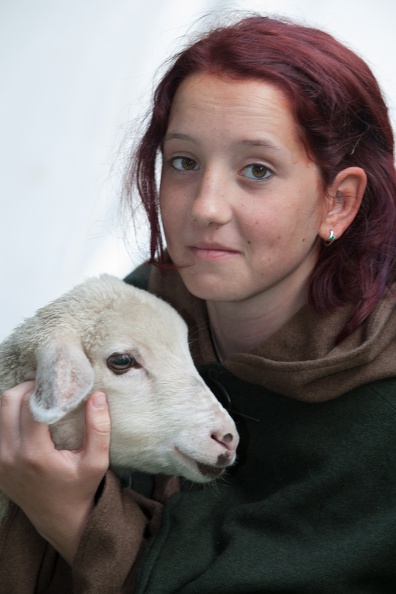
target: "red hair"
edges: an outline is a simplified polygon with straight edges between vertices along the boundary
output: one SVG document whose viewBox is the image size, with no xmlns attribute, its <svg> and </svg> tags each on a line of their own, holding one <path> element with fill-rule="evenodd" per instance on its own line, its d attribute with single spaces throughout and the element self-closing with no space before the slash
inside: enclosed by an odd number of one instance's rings
<svg viewBox="0 0 396 594">
<path fill-rule="evenodd" d="M 125 177 L 125 191 L 130 197 L 132 188 L 136 184 L 151 225 L 151 262 L 164 263 L 164 252 L 160 230 L 156 163 L 167 128 L 172 101 L 179 86 L 186 77 L 199 72 L 223 75 L 239 80 L 260 80 L 271 83 L 284 92 L 288 99 L 303 140 L 311 157 L 320 167 L 325 187 L 331 182 L 341 170 L 350 166 L 358 166 L 366 171 L 368 182 L 360 210 L 349 229 L 329 247 L 323 247 L 310 279 L 309 300 L 317 312 L 324 313 L 346 304 L 352 304 L 356 306 L 343 334 L 348 335 L 362 323 L 376 306 L 396 277 L 396 178 L 393 153 L 394 139 L 387 109 L 377 82 L 367 64 L 353 52 L 323 31 L 288 21 L 253 15 L 233 24 L 211 30 L 178 54 L 156 88 L 150 120 Z"/>
</svg>

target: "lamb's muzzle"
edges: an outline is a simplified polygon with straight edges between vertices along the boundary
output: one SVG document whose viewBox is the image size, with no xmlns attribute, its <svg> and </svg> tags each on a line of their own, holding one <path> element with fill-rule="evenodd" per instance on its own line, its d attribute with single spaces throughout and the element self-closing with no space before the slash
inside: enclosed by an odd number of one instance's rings
<svg viewBox="0 0 396 594">
<path fill-rule="evenodd" d="M 227 468 L 235 462 L 236 456 L 236 452 L 239 441 L 239 436 L 230 432 L 224 433 L 224 427 L 219 431 L 208 432 L 201 451 L 196 454 L 196 449 L 193 444 L 175 446 L 174 451 L 180 458 L 181 463 L 185 463 L 187 467 L 182 474 L 197 481 L 204 482 L 221 476 Z M 193 473 L 197 473 L 202 476 L 193 478 Z"/>
</svg>

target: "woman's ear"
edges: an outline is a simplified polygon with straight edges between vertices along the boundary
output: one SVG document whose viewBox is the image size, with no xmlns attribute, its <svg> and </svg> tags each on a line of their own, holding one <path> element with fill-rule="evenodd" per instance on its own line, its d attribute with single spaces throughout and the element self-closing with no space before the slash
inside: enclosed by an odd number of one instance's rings
<svg viewBox="0 0 396 594">
<path fill-rule="evenodd" d="M 350 167 L 341 171 L 327 189 L 326 193 L 327 207 L 319 232 L 322 239 L 331 241 L 340 237 L 352 223 L 360 207 L 367 183 L 367 177 L 365 171 L 359 167 Z"/>
</svg>

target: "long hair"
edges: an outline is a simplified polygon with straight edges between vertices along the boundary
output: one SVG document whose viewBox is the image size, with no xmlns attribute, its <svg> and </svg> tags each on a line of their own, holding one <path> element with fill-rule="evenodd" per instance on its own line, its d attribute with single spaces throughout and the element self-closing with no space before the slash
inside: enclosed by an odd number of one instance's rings
<svg viewBox="0 0 396 594">
<path fill-rule="evenodd" d="M 319 165 L 325 188 L 342 169 L 352 166 L 362 167 L 367 175 L 367 185 L 360 210 L 348 230 L 329 247 L 323 247 L 309 281 L 309 301 L 317 312 L 324 313 L 346 304 L 357 306 L 342 334 L 347 336 L 362 323 L 395 281 L 396 273 L 396 177 L 394 165 L 394 139 L 387 108 L 376 80 L 366 62 L 326 32 L 289 21 L 260 16 L 250 16 L 233 24 L 210 30 L 176 56 L 155 90 L 150 121 L 131 162 L 125 178 L 125 192 L 129 195 L 136 184 L 151 226 L 151 261 L 162 264 L 164 253 L 160 230 L 158 187 L 156 176 L 156 163 L 167 128 L 170 111 L 175 94 L 183 80 L 194 73 L 207 73 L 227 76 L 237 80 L 257 80 L 273 84 L 286 95 L 308 154 Z"/>
</svg>

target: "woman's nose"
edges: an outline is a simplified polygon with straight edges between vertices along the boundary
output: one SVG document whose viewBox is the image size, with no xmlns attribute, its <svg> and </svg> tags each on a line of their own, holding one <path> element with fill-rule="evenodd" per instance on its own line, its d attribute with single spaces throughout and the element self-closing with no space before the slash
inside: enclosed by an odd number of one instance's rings
<svg viewBox="0 0 396 594">
<path fill-rule="evenodd" d="M 225 176 L 221 171 L 207 171 L 202 177 L 194 198 L 191 208 L 191 219 L 196 222 L 202 225 L 208 225 L 212 224 L 219 225 L 223 225 L 230 221 L 232 215 L 232 211 L 230 203 L 230 189 Z"/>
</svg>

